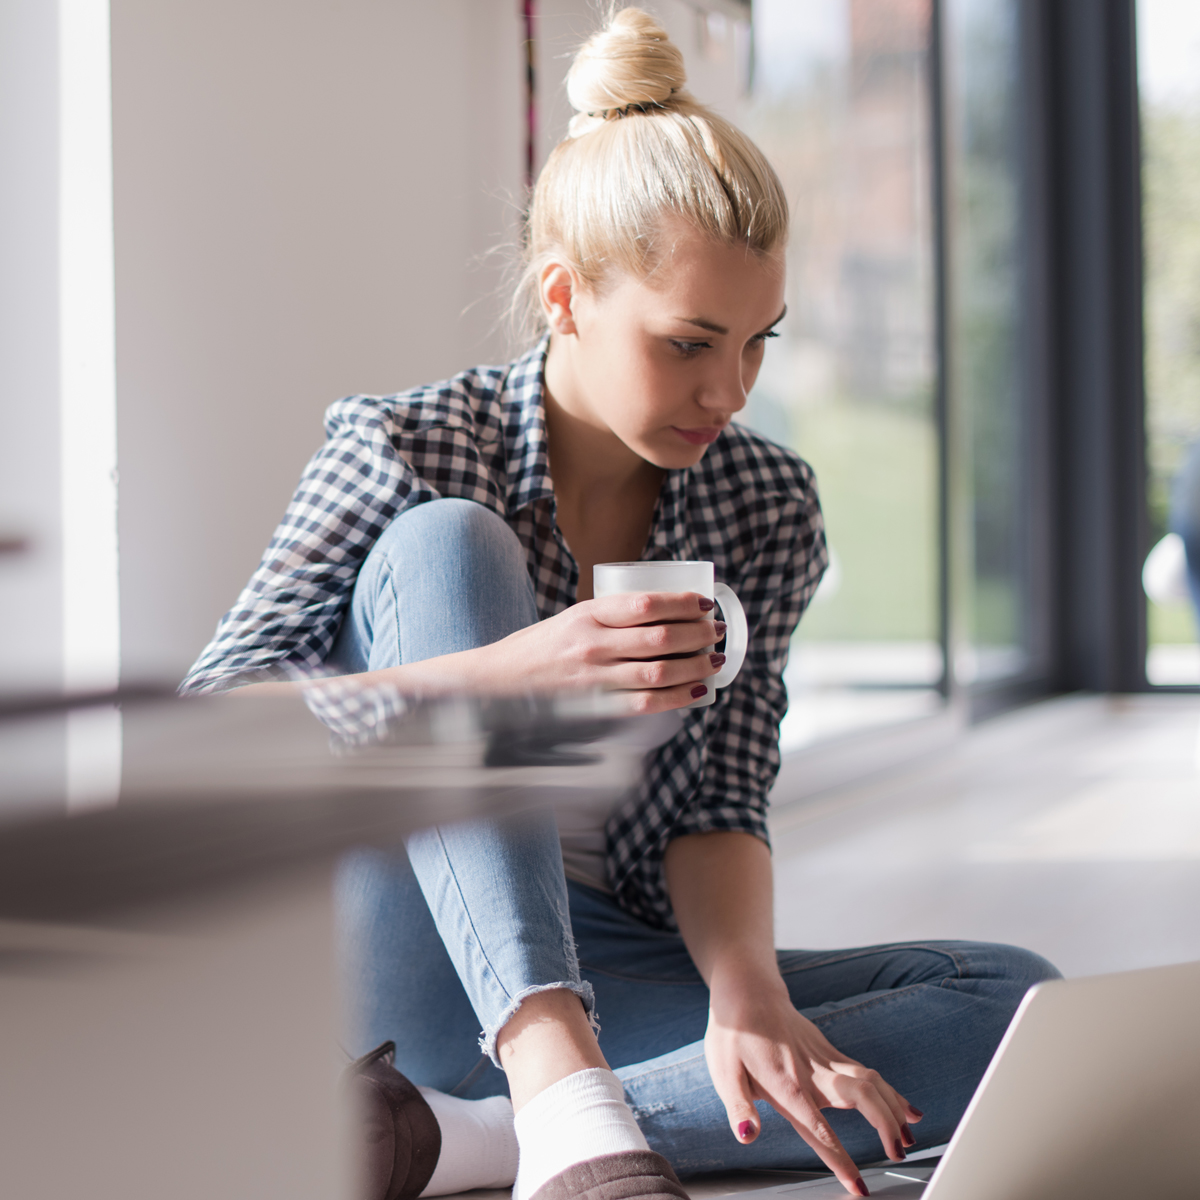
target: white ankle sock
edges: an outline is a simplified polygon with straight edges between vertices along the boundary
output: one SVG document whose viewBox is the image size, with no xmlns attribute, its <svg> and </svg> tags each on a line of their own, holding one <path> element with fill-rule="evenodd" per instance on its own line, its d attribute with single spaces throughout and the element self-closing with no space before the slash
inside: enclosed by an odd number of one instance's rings
<svg viewBox="0 0 1200 1200">
<path fill-rule="evenodd" d="M 441 1153 L 430 1182 L 422 1192 L 421 1197 L 445 1195 L 475 1188 L 499 1188 L 512 1186 L 516 1176 L 518 1152 L 511 1101 L 504 1095 L 473 1101 L 459 1098 L 422 1086 L 419 1091 L 430 1106 L 439 1125 L 442 1137 Z"/>
<path fill-rule="evenodd" d="M 516 1114 L 514 1125 L 520 1148 L 519 1170 L 512 1200 L 528 1200 L 544 1183 L 572 1165 L 598 1156 L 629 1150 L 645 1150 L 649 1148 L 624 1098 L 624 1089 L 612 1070 L 593 1068 L 577 1072 L 544 1089 Z"/>
</svg>

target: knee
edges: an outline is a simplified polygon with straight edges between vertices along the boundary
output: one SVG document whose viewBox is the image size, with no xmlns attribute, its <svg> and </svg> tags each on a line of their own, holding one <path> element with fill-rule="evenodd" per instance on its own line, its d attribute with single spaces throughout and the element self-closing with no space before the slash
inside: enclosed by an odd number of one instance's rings
<svg viewBox="0 0 1200 1200">
<path fill-rule="evenodd" d="M 363 567 L 356 585 L 356 604 L 360 593 L 370 616 L 363 622 L 370 628 L 371 666 L 392 665 L 376 657 L 377 632 L 395 626 L 397 662 L 411 662 L 489 644 L 537 621 L 536 599 L 524 549 L 515 533 L 501 516 L 477 503 L 454 497 L 425 502 L 401 513 L 382 534 Z"/>
<path fill-rule="evenodd" d="M 997 973 L 999 977 L 1021 988 L 1022 995 L 1031 987 L 1040 982 L 1061 978 L 1061 972 L 1045 958 L 1031 951 L 1019 947 L 1007 945 L 997 945 L 995 949 L 997 957 Z"/>
<path fill-rule="evenodd" d="M 371 553 L 385 555 L 389 560 L 410 565 L 422 559 L 444 560 L 448 554 L 474 563 L 485 569 L 503 569 L 515 562 L 523 563 L 523 550 L 515 533 L 497 513 L 474 501 L 451 497 L 424 502 L 408 509 L 395 518 L 379 537 Z"/>
<path fill-rule="evenodd" d="M 1015 1011 L 1030 988 L 1041 982 L 1061 978 L 1061 974 L 1055 966 L 1038 954 L 1019 947 L 1003 944 L 987 944 L 979 947 L 967 975 L 974 978 L 979 995 L 988 996 L 1010 1015 Z"/>
</svg>

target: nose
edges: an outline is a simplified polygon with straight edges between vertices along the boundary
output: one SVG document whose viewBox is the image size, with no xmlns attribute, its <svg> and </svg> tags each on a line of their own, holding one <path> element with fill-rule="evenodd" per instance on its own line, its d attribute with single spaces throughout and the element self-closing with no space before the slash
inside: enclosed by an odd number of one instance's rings
<svg viewBox="0 0 1200 1200">
<path fill-rule="evenodd" d="M 702 388 L 698 398 L 701 407 L 714 415 L 727 413 L 730 417 L 745 407 L 747 400 L 747 381 L 743 378 L 742 365 L 738 360 L 730 363 L 721 362 L 714 365 L 714 369 Z"/>
</svg>

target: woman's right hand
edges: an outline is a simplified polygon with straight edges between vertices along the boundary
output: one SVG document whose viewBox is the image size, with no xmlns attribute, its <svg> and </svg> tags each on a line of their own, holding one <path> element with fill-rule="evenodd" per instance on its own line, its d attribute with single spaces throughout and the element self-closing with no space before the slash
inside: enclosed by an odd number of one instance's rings
<svg viewBox="0 0 1200 1200">
<path fill-rule="evenodd" d="M 599 688 L 624 692 L 632 713 L 651 713 L 684 707 L 707 693 L 708 679 L 719 671 L 725 656 L 704 651 L 721 640 L 726 626 L 712 618 L 713 601 L 694 593 L 633 593 L 590 599 L 470 654 L 483 656 L 482 682 L 490 692 L 544 691 Z"/>
</svg>

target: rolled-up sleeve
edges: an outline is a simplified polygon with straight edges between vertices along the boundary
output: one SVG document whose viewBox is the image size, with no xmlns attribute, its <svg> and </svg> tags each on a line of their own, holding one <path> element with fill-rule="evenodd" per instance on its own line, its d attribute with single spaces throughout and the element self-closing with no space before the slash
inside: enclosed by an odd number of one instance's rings
<svg viewBox="0 0 1200 1200">
<path fill-rule="evenodd" d="M 327 441 L 309 462 L 283 518 L 254 573 L 179 688 L 184 694 L 220 691 L 244 682 L 307 677 L 320 670 L 332 647 L 362 563 L 388 524 L 407 508 L 440 495 L 418 471 L 424 458 L 458 461 L 464 474 L 474 471 L 479 483 L 476 498 L 495 501 L 495 488 L 487 488 L 470 429 L 453 421 L 406 420 L 391 400 L 357 396 L 338 401 L 326 413 Z"/>
<path fill-rule="evenodd" d="M 748 564 L 735 589 L 755 623 L 751 626 L 746 661 L 736 680 L 719 694 L 708 721 L 706 758 L 699 784 L 672 831 L 673 835 L 724 830 L 749 832 L 767 842 L 767 798 L 780 768 L 779 727 L 788 706 L 783 676 L 792 635 L 820 580 L 827 561 L 821 514 L 814 494 L 797 497 L 781 507 L 780 519 Z"/>
</svg>

